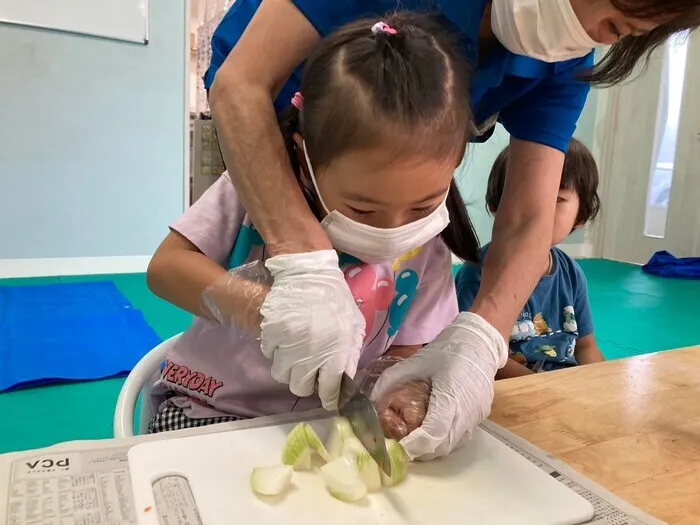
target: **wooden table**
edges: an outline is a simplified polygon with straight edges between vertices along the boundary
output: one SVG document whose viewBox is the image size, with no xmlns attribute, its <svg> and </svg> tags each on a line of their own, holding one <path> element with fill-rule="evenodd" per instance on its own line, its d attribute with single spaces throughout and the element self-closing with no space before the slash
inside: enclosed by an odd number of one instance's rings
<svg viewBox="0 0 700 525">
<path fill-rule="evenodd" d="M 700 525 L 700 347 L 660 353 L 497 382 L 495 401 L 491 416 L 492 420 L 558 457 L 580 472 L 641 509 L 671 524 Z"/>
</svg>

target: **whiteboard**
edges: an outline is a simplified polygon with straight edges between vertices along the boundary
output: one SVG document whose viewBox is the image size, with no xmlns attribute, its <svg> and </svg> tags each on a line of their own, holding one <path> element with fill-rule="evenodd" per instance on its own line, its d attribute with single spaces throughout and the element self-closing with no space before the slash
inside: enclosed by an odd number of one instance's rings
<svg viewBox="0 0 700 525">
<path fill-rule="evenodd" d="M 148 0 L 0 0 L 0 22 L 4 23 L 34 27 L 144 44 L 148 44 Z"/>
</svg>

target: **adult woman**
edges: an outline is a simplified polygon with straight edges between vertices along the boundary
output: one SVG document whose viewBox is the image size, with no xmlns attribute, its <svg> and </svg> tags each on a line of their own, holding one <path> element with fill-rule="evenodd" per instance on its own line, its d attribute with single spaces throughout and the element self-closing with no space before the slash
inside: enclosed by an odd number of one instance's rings
<svg viewBox="0 0 700 525">
<path fill-rule="evenodd" d="M 384 386 L 417 377 L 432 381 L 431 405 L 424 423 L 405 443 L 414 457 L 447 454 L 485 411 L 483 393 L 471 390 L 481 374 L 506 361 L 504 340 L 537 281 L 549 249 L 557 193 L 566 149 L 590 87 L 579 79 L 593 64 L 593 48 L 612 44 L 612 49 L 588 77 L 596 84 L 612 84 L 627 78 L 638 61 L 675 32 L 700 25 L 700 0 L 402 0 L 400 8 L 438 11 L 461 33 L 463 52 L 477 67 L 471 94 L 477 128 L 485 141 L 498 119 L 512 136 L 507 181 L 484 270 L 481 288 L 471 311 L 477 316 L 458 317 L 439 339 L 385 374 Z M 327 254 L 331 247 L 325 232 L 309 211 L 294 179 L 276 121 L 273 100 L 285 106 L 299 83 L 299 65 L 321 36 L 350 20 L 397 8 L 396 0 L 236 0 L 214 36 L 212 65 L 205 79 L 225 161 L 242 200 L 276 261 L 275 283 L 263 309 L 263 347 L 284 332 L 287 345 L 296 345 L 304 384 L 331 360 L 348 360 L 358 349 L 347 343 L 364 328 L 340 272 L 332 263 L 311 275 L 302 270 L 298 257 Z M 322 337 L 314 335 L 313 314 L 329 301 L 347 313 L 325 324 Z M 284 282 L 307 283 L 305 297 L 289 296 Z M 292 372 L 290 389 L 309 395 L 296 383 Z"/>
</svg>

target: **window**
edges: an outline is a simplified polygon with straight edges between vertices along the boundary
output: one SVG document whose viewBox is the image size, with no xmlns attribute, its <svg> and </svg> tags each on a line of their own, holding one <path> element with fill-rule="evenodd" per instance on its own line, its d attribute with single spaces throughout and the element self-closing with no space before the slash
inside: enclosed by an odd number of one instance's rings
<svg viewBox="0 0 700 525">
<path fill-rule="evenodd" d="M 659 106 L 651 170 L 644 231 L 646 236 L 663 238 L 665 234 L 667 216 L 673 180 L 674 164 L 676 152 L 688 47 L 688 33 L 683 33 L 671 38 L 666 45 L 660 89 Z"/>
</svg>

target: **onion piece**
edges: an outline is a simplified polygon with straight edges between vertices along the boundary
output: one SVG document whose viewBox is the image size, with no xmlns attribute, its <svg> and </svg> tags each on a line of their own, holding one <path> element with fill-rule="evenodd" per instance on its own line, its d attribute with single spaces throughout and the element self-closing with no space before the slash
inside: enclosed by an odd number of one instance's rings
<svg viewBox="0 0 700 525">
<path fill-rule="evenodd" d="M 250 477 L 250 483 L 253 491 L 261 495 L 268 496 L 275 496 L 281 494 L 290 485 L 293 471 L 292 467 L 284 465 L 278 465 L 276 466 L 254 468 Z"/>
<path fill-rule="evenodd" d="M 334 459 L 340 457 L 343 453 L 343 447 L 347 438 L 354 437 L 354 433 L 348 420 L 343 417 L 335 417 L 332 422 L 332 427 L 330 437 L 328 441 L 327 448 L 330 457 Z"/>
<path fill-rule="evenodd" d="M 292 468 L 296 471 L 307 471 L 311 470 L 312 466 L 312 456 L 311 449 L 307 447 L 302 453 L 294 464 Z"/>
<path fill-rule="evenodd" d="M 301 466 L 305 465 L 305 460 L 304 456 L 310 447 L 314 450 L 327 462 L 331 459 L 322 442 L 312 427 L 307 423 L 300 423 L 289 433 L 282 452 L 282 462 L 284 465 Z"/>
<path fill-rule="evenodd" d="M 407 467 L 409 462 L 408 458 L 401 444 L 394 440 L 390 439 L 385 440 L 391 467 L 391 476 L 388 476 L 381 470 L 381 478 L 383 486 L 393 486 L 398 484 L 406 479 L 408 471 Z"/>
<path fill-rule="evenodd" d="M 381 489 L 382 485 L 380 474 L 379 466 L 358 438 L 354 434 L 346 438 L 344 443 L 342 455 L 352 457 L 355 459 L 358 469 L 360 478 L 366 486 L 368 491 L 371 492 Z"/>
<path fill-rule="evenodd" d="M 320 470 L 325 480 L 329 493 L 336 499 L 346 502 L 353 502 L 357 501 L 365 496 L 367 492 L 367 488 L 360 476 L 357 464 L 354 458 L 347 456 L 342 456 L 331 461 L 320 468 Z"/>
<path fill-rule="evenodd" d="M 332 459 L 326 448 L 316 432 L 310 424 L 306 423 L 304 425 L 305 432 L 307 437 L 307 441 L 312 449 L 325 461 L 327 462 Z"/>
</svg>

